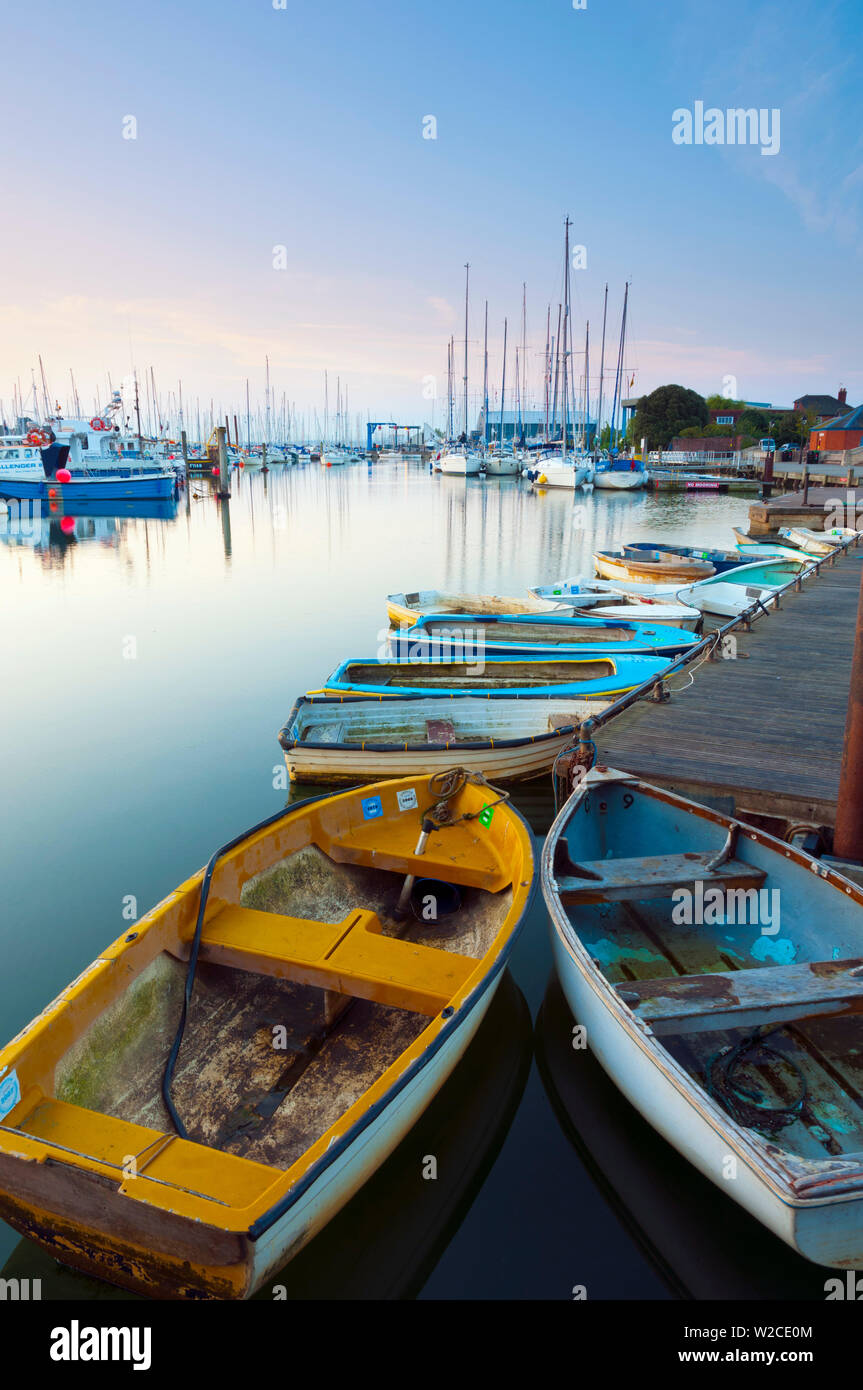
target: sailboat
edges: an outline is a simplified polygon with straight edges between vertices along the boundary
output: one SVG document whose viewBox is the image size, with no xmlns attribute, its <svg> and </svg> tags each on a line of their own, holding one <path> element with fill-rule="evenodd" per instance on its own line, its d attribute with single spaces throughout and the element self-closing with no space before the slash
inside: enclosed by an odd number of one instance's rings
<svg viewBox="0 0 863 1390">
<path fill-rule="evenodd" d="M 436 471 L 452 475 L 471 476 L 479 475 L 482 470 L 483 456 L 468 444 L 468 324 L 469 302 L 469 264 L 466 264 L 465 317 L 463 397 L 463 430 L 460 439 L 456 442 L 452 441 L 452 428 L 450 428 L 450 439 L 436 464 Z M 450 425 L 452 420 L 452 363 L 450 363 L 450 404 L 449 411 Z"/>
<path fill-rule="evenodd" d="M 563 323 L 560 353 L 560 361 L 562 381 L 562 432 L 561 447 L 551 446 L 540 452 L 535 461 L 535 466 L 528 474 L 535 489 L 549 487 L 560 487 L 574 489 L 590 481 L 592 474 L 592 465 L 589 459 L 578 459 L 574 451 L 570 457 L 568 445 L 569 421 L 568 366 L 570 310 L 570 293 L 569 229 L 571 224 L 568 216 L 565 220 L 565 257 Z"/>
<path fill-rule="evenodd" d="M 486 453 L 484 465 L 487 476 L 512 476 L 520 472 L 521 464 L 513 449 L 507 451 L 504 447 L 504 407 L 506 372 L 507 320 L 504 320 L 503 359 L 501 394 L 499 442 L 496 447 Z"/>
<path fill-rule="evenodd" d="M 648 472 L 642 459 L 619 457 L 616 445 L 616 415 L 618 399 L 622 395 L 623 363 L 629 287 L 627 283 L 625 291 L 613 401 L 610 443 L 610 457 L 597 462 L 594 473 L 594 486 L 602 490 L 636 490 L 645 486 L 648 480 Z M 603 348 L 604 352 L 605 317 L 603 327 Z"/>
</svg>

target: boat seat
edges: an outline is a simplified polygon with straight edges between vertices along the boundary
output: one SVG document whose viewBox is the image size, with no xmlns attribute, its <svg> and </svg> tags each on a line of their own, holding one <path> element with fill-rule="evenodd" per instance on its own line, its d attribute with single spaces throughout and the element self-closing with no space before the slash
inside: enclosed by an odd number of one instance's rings
<svg viewBox="0 0 863 1390">
<path fill-rule="evenodd" d="M 732 971 L 623 982 L 615 987 L 620 997 L 657 1035 L 707 1032 L 780 1023 L 796 1019 L 863 1012 L 863 958 L 837 961 L 808 962 Z"/>
<path fill-rule="evenodd" d="M 669 897 L 677 888 L 690 886 L 699 880 L 727 888 L 758 888 L 764 882 L 766 871 L 732 857 L 716 864 L 717 851 L 709 851 L 631 858 L 617 858 L 568 864 L 565 871 L 555 873 L 558 890 L 563 902 L 576 904 Z"/>
<path fill-rule="evenodd" d="M 349 912 L 341 923 L 327 923 L 227 904 L 204 924 L 200 948 L 200 960 L 312 986 L 431 1016 L 442 1010 L 478 966 L 478 960 L 454 952 L 382 935 L 382 925 L 375 912 L 359 909 Z"/>
</svg>

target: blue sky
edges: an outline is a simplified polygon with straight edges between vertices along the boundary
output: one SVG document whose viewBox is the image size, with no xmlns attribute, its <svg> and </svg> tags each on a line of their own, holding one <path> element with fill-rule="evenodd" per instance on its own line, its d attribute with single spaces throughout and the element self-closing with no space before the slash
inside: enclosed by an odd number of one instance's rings
<svg viewBox="0 0 863 1390">
<path fill-rule="evenodd" d="M 624 280 L 631 279 L 632 337 L 626 359 L 640 393 L 672 379 L 708 393 L 733 374 L 743 397 L 785 404 L 804 391 L 835 391 L 843 381 L 853 402 L 863 399 L 863 368 L 857 333 L 863 176 L 863 102 L 855 69 L 863 12 L 853 4 L 638 3 L 591 0 L 579 11 L 567 0 L 351 4 L 233 0 L 66 5 L 50 0 L 7 17 L 4 49 L 16 57 L 2 82 L 6 253 L 0 264 L 0 400 L 43 354 L 52 393 L 63 396 L 70 366 L 86 399 L 100 380 L 153 366 L 162 394 L 182 378 L 186 397 L 238 405 L 247 374 L 260 395 L 266 354 L 275 388 L 304 409 L 321 402 L 323 370 L 348 380 L 351 409 L 400 419 L 429 417 L 421 382 L 431 374 L 445 390 L 446 338 L 462 335 L 463 262 L 472 265 L 471 374 L 478 381 L 483 300 L 490 299 L 492 377 L 498 379 L 502 318 L 520 319 L 521 284 L 527 282 L 531 374 L 537 391 L 547 303 L 560 295 L 563 215 L 573 218 L 573 240 L 587 248 L 587 268 L 573 273 L 576 342 L 589 315 L 597 345 L 603 284 L 610 281 L 611 333 L 616 336 Z M 672 112 L 700 100 L 710 105 L 780 108 L 782 148 L 773 158 L 751 147 L 674 145 Z M 273 269 L 273 246 L 285 245 L 287 270 Z M 426 115 L 437 119 L 437 140 L 421 138 Z M 137 139 L 121 138 L 126 115 L 137 118 Z"/>
</svg>

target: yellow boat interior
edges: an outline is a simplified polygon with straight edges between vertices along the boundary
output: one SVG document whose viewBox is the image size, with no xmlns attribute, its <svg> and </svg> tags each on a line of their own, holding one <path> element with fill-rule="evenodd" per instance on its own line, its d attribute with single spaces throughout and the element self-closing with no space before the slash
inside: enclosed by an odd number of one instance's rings
<svg viewBox="0 0 863 1390">
<path fill-rule="evenodd" d="M 175 1134 L 162 1094 L 162 1080 L 182 1011 L 188 959 L 196 928 L 204 870 L 192 877 L 118 939 L 0 1054 L 0 1077 L 16 1072 L 22 1097 L 0 1126 L 0 1212 L 36 1236 L 45 1197 L 14 1204 L 6 1165 L 15 1158 L 82 1170 L 115 1193 L 238 1232 L 279 1200 L 429 1046 L 504 952 L 528 902 L 533 855 L 527 827 L 503 804 L 478 816 L 497 796 L 490 788 L 466 783 L 446 804 L 454 823 L 432 831 L 421 857 L 416 854 L 422 814 L 435 803 L 425 779 L 415 777 L 366 787 L 295 807 L 224 854 L 216 863 L 202 920 L 196 975 L 171 1093 L 189 1139 Z M 454 914 L 436 921 L 395 912 L 406 873 L 457 886 L 461 902 Z M 70 1187 L 72 1211 L 81 1193 Z"/>
</svg>

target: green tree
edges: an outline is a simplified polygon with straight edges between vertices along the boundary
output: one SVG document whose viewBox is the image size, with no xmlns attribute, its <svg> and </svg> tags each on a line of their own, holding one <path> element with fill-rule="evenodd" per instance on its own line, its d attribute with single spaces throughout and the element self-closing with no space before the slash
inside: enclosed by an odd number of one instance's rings
<svg viewBox="0 0 863 1390">
<path fill-rule="evenodd" d="M 697 392 L 676 384 L 661 386 L 639 400 L 633 423 L 633 438 L 637 440 L 646 439 L 648 449 L 665 449 L 674 437 L 689 429 L 704 430 L 708 424 L 709 414 L 707 402 Z"/>
</svg>

